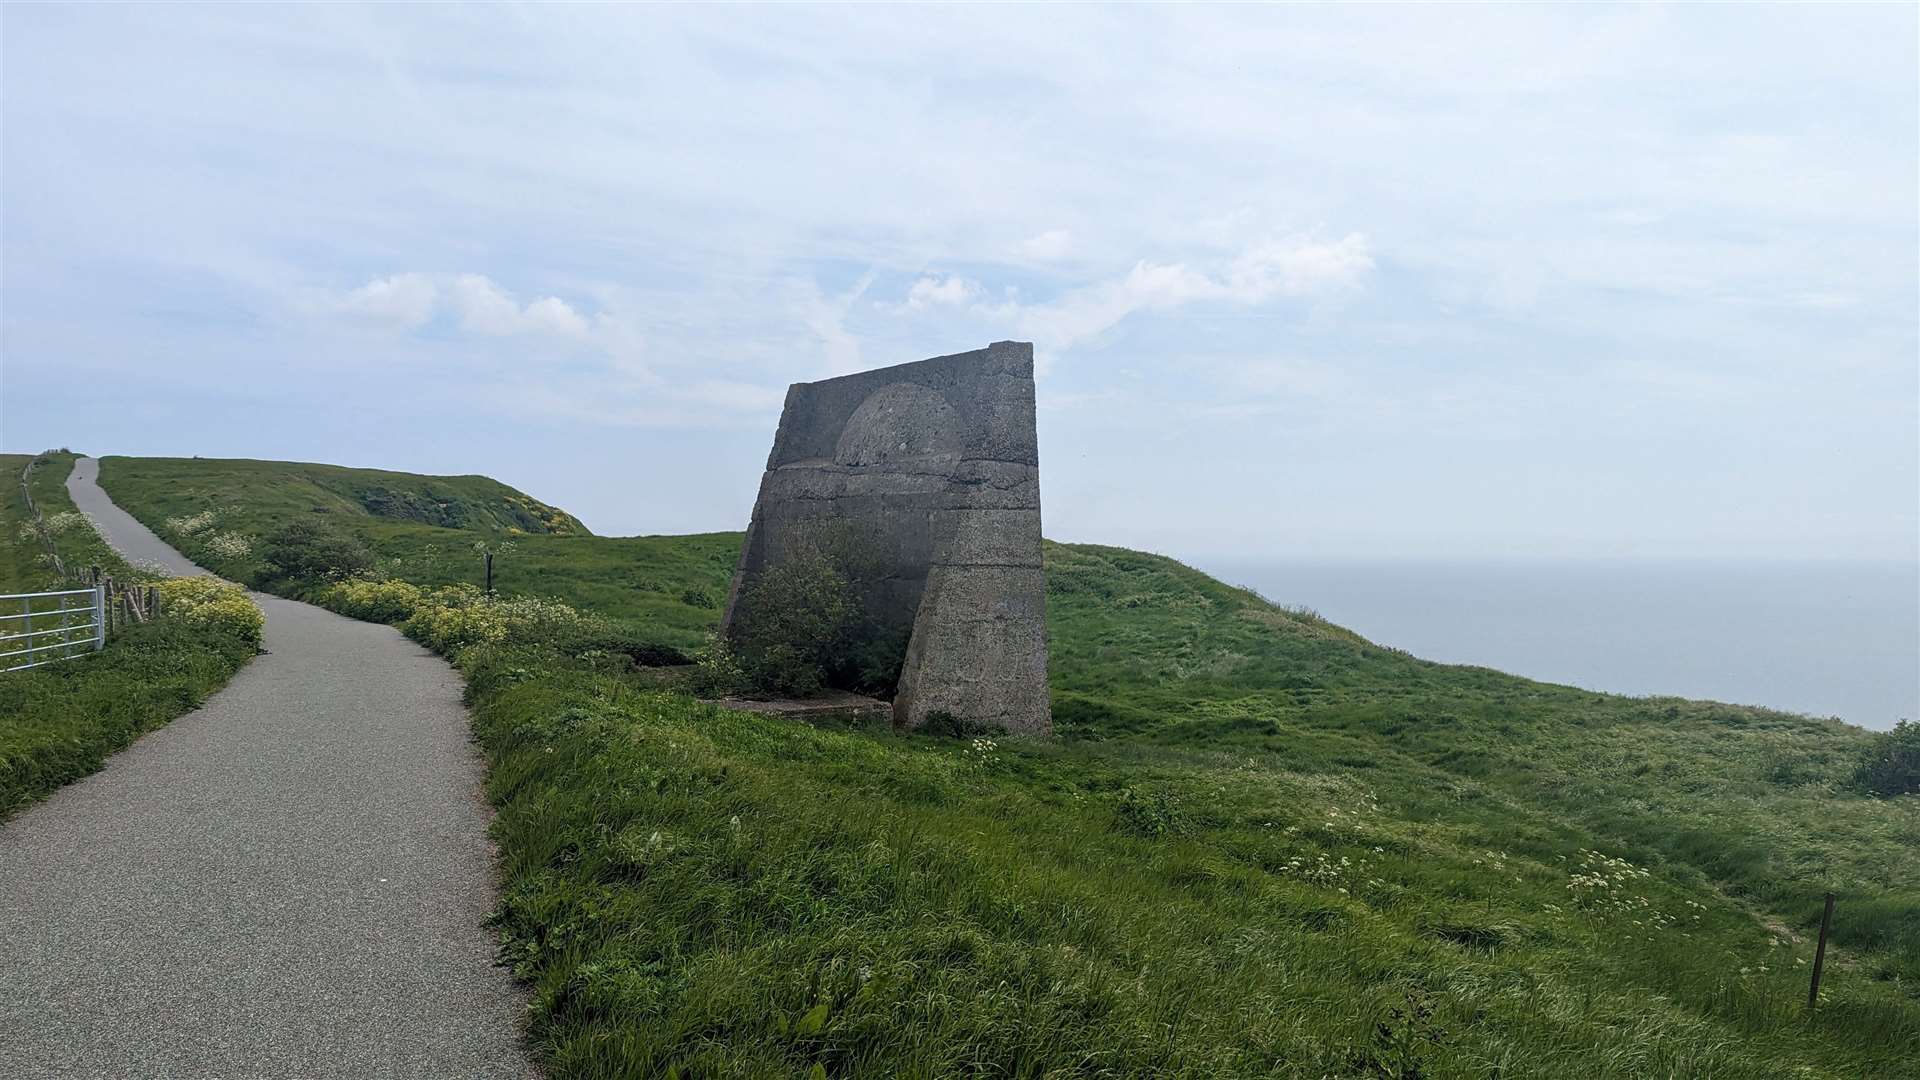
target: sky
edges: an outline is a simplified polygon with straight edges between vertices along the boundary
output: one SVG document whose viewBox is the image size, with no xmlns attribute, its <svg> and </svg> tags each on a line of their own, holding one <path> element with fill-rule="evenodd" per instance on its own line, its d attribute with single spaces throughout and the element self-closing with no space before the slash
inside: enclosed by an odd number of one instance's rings
<svg viewBox="0 0 1920 1080">
<path fill-rule="evenodd" d="M 1189 557 L 1920 559 L 1920 30 L 1914 6 L 778 7 L 5 5 L 0 16 L 0 447 L 132 454 L 255 457 L 494 476 L 575 513 L 604 535 L 744 528 L 787 384 L 1020 339 L 1035 343 L 1045 530 L 1053 539 L 1125 544 Z"/>
</svg>

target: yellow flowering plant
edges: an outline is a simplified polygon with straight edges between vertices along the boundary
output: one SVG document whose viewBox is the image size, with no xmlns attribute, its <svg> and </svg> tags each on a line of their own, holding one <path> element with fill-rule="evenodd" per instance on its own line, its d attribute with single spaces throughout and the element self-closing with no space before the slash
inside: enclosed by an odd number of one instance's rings
<svg viewBox="0 0 1920 1080">
<path fill-rule="evenodd" d="M 166 578 L 156 583 L 160 610 L 163 615 L 202 625 L 223 629 L 251 643 L 259 643 L 265 617 L 241 586 L 212 576 Z"/>
<path fill-rule="evenodd" d="M 354 618 L 385 623 L 399 623 L 410 619 L 422 605 L 425 595 L 419 587 L 402 580 L 350 579 L 328 587 L 321 599 L 324 606 Z"/>
</svg>

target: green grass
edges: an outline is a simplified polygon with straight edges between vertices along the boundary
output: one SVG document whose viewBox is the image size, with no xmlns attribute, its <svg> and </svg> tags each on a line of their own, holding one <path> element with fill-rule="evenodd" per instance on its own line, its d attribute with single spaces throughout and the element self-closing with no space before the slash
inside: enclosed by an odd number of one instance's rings
<svg viewBox="0 0 1920 1080">
<path fill-rule="evenodd" d="M 517 533 L 587 535 L 585 527 L 572 516 L 485 476 L 436 477 L 320 464 L 271 462 L 242 459 L 152 458 L 133 459 L 111 456 L 102 459 L 102 484 L 117 489 L 130 485 L 142 489 L 149 498 L 141 500 L 168 515 L 185 515 L 202 511 L 282 518 L 316 513 L 334 521 L 375 518 L 502 534 Z"/>
<path fill-rule="evenodd" d="M 128 745 L 140 735 L 192 709 L 223 684 L 255 654 L 253 645 L 228 632 L 164 619 L 117 633 L 104 651 L 41 668 L 0 673 L 0 821 L 64 784 L 96 771 L 108 755 Z M 64 587 L 45 560 L 41 539 L 25 530 L 28 514 L 18 481 L 26 456 L 0 457 L 0 592 L 26 592 Z M 43 515 L 61 524 L 53 533 L 56 548 L 70 567 L 98 566 L 124 579 L 140 576 L 109 549 L 86 521 L 60 518 L 75 511 L 64 485 L 75 455 L 62 453 L 46 455 L 34 471 L 31 492 Z"/>
<path fill-rule="evenodd" d="M 63 450 L 34 455 L 0 455 L 0 591 L 22 592 L 71 587 L 75 581 L 62 581 L 53 569 L 44 540 L 29 527 L 30 513 L 19 482 L 26 464 L 37 457 L 38 462 L 30 476 L 32 498 L 48 525 L 54 548 L 71 573 L 78 575 L 95 566 L 123 581 L 143 580 L 151 576 L 129 565 L 109 547 L 74 505 L 65 485 L 78 454 Z"/>
<path fill-rule="evenodd" d="M 70 451 L 60 450 L 43 453 L 31 475 L 30 488 L 34 503 L 49 522 L 55 549 L 71 573 L 80 574 L 97 565 L 104 573 L 124 582 L 150 579 L 153 575 L 130 565 L 104 541 L 79 512 L 66 487 L 66 482 L 79 455 Z"/>
<path fill-rule="evenodd" d="M 0 592 L 40 591 L 51 571 L 42 558 L 45 550 L 37 536 L 27 530 L 28 519 L 20 487 L 22 471 L 33 455 L 0 455 L 0 583 Z"/>
<path fill-rule="evenodd" d="M 122 506 L 199 564 L 239 582 L 260 581 L 259 541 L 284 522 L 322 510 L 329 522 L 361 538 L 379 557 L 377 573 L 427 586 L 484 581 L 483 550 L 495 552 L 495 587 L 505 595 L 560 597 L 641 631 L 659 644 L 685 650 L 697 647 L 720 614 L 741 541 L 734 533 L 668 537 L 600 538 L 579 529 L 563 534 L 518 533 L 495 527 L 458 529 L 373 514 L 332 489 L 353 484 L 332 479 L 335 473 L 375 477 L 390 492 L 441 492 L 451 486 L 471 493 L 470 517 L 491 520 L 510 515 L 485 510 L 488 498 L 515 507 L 538 502 L 483 477 L 431 478 L 312 465 L 248 461 L 104 457 L 100 482 Z M 254 555 L 224 557 L 208 545 L 210 535 L 233 532 L 250 540 Z M 167 522 L 211 512 L 212 525 L 188 534 L 169 527 Z M 574 520 L 548 507 L 543 513 Z M 325 478 L 330 487 L 319 487 L 313 477 Z"/>
<path fill-rule="evenodd" d="M 506 888 L 497 919 L 506 956 L 535 988 L 534 1037 L 554 1076 L 1913 1076 L 1920 1044 L 1920 797 L 1862 798 L 1843 787 L 1869 734 L 1836 722 L 1699 702 L 1615 697 L 1414 659 L 1156 556 L 1114 548 L 1046 545 L 1056 738 L 980 744 L 880 730 L 825 729 L 701 705 L 618 657 L 535 644 L 461 651 L 489 773 Z M 616 617 L 664 642 L 687 643 L 719 614 L 681 594 L 723 591 L 738 534 L 686 538 L 542 537 L 520 549 L 521 587 Z M 481 535 L 372 519 L 355 523 L 396 573 L 428 585 Z M 1805 977 L 1820 892 L 1841 894 L 1821 1010 L 1804 1011 Z M 106 481 L 116 500 L 151 524 L 171 513 L 139 461 L 123 460 Z M 264 531 L 275 518 L 228 499 L 228 520 Z M 201 482 L 176 470 L 171 490 Z"/>
</svg>

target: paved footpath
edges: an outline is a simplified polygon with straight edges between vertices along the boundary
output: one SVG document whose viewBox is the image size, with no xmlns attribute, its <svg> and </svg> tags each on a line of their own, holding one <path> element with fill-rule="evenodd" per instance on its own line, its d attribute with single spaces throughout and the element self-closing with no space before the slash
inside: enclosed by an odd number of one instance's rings
<svg viewBox="0 0 1920 1080">
<path fill-rule="evenodd" d="M 97 772 L 0 825 L 0 1077 L 522 1077 L 534 1074 L 519 1043 L 525 1000 L 492 960 L 494 937 L 482 925 L 495 893 L 480 757 L 470 743 L 459 678 L 446 664 L 388 627 L 351 621 L 308 605 L 256 595 L 267 616 L 263 654 L 203 707 L 144 737 Z M 75 500 L 122 553 L 185 573 L 196 568 L 110 502 L 95 482 L 98 462 L 82 458 L 68 483 Z"/>
</svg>

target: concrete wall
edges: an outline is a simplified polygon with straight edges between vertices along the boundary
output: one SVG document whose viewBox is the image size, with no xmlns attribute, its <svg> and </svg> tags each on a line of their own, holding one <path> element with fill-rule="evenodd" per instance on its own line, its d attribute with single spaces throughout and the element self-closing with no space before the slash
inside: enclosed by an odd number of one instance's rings
<svg viewBox="0 0 1920 1080">
<path fill-rule="evenodd" d="M 910 636 L 895 708 L 895 724 L 918 727 L 933 710 L 1022 732 L 1050 732 L 1032 347 L 1029 343 L 1001 342 L 982 349 L 790 387 L 728 603 L 729 626 L 741 585 L 821 525 L 833 522 L 876 550 L 887 572 L 865 601 L 878 620 Z"/>
</svg>

